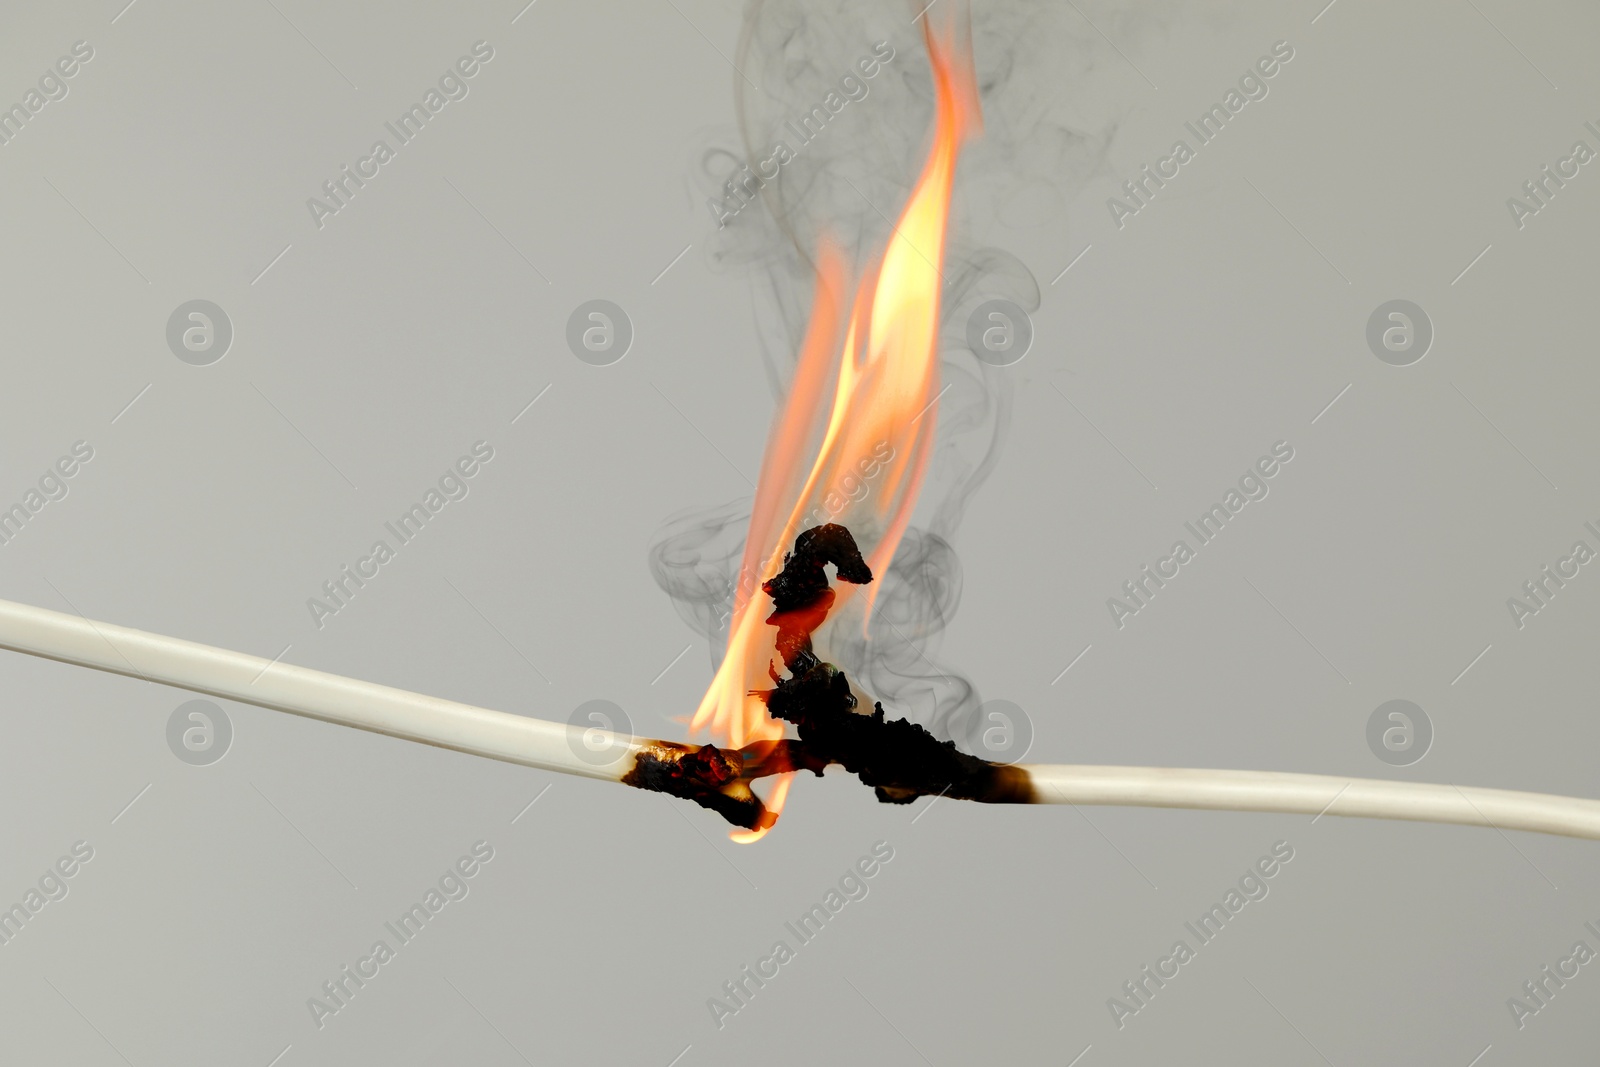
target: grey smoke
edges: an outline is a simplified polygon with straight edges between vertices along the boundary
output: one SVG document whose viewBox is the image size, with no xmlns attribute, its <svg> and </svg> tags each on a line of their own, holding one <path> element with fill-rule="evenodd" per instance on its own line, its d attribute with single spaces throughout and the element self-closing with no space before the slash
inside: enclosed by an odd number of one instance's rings
<svg viewBox="0 0 1600 1067">
<path fill-rule="evenodd" d="M 739 567 L 750 513 L 750 501 L 741 500 L 709 508 L 692 508 L 669 518 L 649 551 L 649 567 L 658 585 L 669 594 L 681 618 L 697 633 L 708 638 L 713 666 L 720 662 L 727 643 L 734 598 L 736 573 Z"/>
</svg>

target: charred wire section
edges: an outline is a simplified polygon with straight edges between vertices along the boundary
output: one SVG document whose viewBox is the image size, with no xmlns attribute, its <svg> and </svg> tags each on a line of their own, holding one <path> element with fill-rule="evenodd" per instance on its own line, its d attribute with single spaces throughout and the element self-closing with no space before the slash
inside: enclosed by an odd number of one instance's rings
<svg viewBox="0 0 1600 1067">
<path fill-rule="evenodd" d="M 976 758 L 907 719 L 887 720 L 881 702 L 869 713 L 861 710 L 845 674 L 813 652 L 812 634 L 825 621 L 836 598 L 824 568 L 831 563 L 839 580 L 855 584 L 871 583 L 873 576 L 847 527 L 828 523 L 800 534 L 780 573 L 762 585 L 775 607 L 766 622 L 777 628 L 776 646 L 788 676 L 781 675 L 775 664 L 768 670 L 775 687 L 758 693 L 771 715 L 794 725 L 799 737 L 732 750 L 656 742 L 639 754 L 624 783 L 698 802 L 745 829 L 763 828 L 775 820 L 749 788 L 750 781 L 770 774 L 806 770 L 820 776 L 829 764 L 839 764 L 872 787 L 881 802 L 905 804 L 927 794 L 992 803 L 1034 803 L 1034 788 L 1025 770 Z"/>
<path fill-rule="evenodd" d="M 775 821 L 745 780 L 743 761 L 738 751 L 725 751 L 710 745 L 695 747 L 656 740 L 636 755 L 634 768 L 620 780 L 625 784 L 693 801 L 720 814 L 732 825 L 749 830 L 764 829 Z"/>
</svg>

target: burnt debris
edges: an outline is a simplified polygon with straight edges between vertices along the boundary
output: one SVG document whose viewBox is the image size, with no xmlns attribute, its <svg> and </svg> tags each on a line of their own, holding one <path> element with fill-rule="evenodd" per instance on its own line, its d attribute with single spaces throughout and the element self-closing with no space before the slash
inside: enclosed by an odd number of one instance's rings
<svg viewBox="0 0 1600 1067">
<path fill-rule="evenodd" d="M 860 585 L 873 580 L 849 530 L 833 523 L 801 534 L 780 573 L 763 585 L 777 609 L 766 621 L 780 629 L 779 651 L 790 674 L 782 679 L 773 671 L 775 688 L 762 694 L 771 715 L 796 725 L 799 743 L 787 746 L 796 770 L 810 770 L 820 775 L 827 764 L 838 763 L 873 787 L 880 802 L 908 803 L 925 794 L 993 802 L 1029 802 L 1033 794 L 1026 772 L 983 760 L 959 750 L 951 741 L 939 741 L 926 728 L 904 719 L 887 720 L 881 702 L 868 714 L 861 712 L 844 673 L 815 656 L 810 635 L 825 619 L 834 597 L 822 564 L 834 563 L 839 579 Z"/>
<path fill-rule="evenodd" d="M 751 746 L 738 751 L 657 743 L 640 754 L 625 783 L 689 799 L 716 811 L 734 825 L 754 830 L 771 824 L 774 818 L 749 789 L 749 782 L 765 775 L 802 770 L 821 775 L 829 764 L 839 764 L 872 787 L 881 802 L 905 804 L 931 794 L 992 803 L 1031 803 L 1036 798 L 1026 770 L 982 760 L 934 737 L 926 728 L 904 719 L 888 720 L 880 702 L 864 713 L 844 673 L 814 654 L 811 635 L 825 621 L 836 597 L 824 568 L 831 563 L 841 581 L 864 585 L 874 578 L 847 527 L 828 523 L 800 534 L 780 573 L 762 585 L 775 607 L 766 622 L 777 628 L 776 647 L 788 676 L 770 666 L 774 688 L 758 692 L 771 715 L 794 725 L 799 737 Z"/>
<path fill-rule="evenodd" d="M 868 584 L 874 579 L 849 530 L 842 525 L 829 523 L 812 528 L 800 534 L 796 540 L 794 550 L 785 556 L 784 566 L 778 575 L 763 584 L 763 589 L 774 600 L 775 616 L 806 608 L 831 591 L 825 569 L 825 564 L 834 564 L 840 580 L 854 584 Z"/>
</svg>

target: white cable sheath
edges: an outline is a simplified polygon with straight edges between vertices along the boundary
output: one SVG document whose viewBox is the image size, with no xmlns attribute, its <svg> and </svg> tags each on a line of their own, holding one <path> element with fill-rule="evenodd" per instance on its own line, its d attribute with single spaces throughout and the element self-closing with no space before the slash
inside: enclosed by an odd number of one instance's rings
<svg viewBox="0 0 1600 1067">
<path fill-rule="evenodd" d="M 600 766 L 579 756 L 585 732 L 566 725 L 445 700 L 36 607 L 0 599 L 0 648 L 160 683 L 210 695 L 527 766 L 614 781 L 633 767 L 632 755 L 643 746 L 627 737 L 616 737 L 615 760 Z"/>
<path fill-rule="evenodd" d="M 1521 830 L 1600 840 L 1600 800 L 1456 785 L 1277 772 L 1077 765 L 1027 765 L 1040 803 L 1190 808 L 1393 819 L 1462 824 L 1506 830 Z"/>
</svg>

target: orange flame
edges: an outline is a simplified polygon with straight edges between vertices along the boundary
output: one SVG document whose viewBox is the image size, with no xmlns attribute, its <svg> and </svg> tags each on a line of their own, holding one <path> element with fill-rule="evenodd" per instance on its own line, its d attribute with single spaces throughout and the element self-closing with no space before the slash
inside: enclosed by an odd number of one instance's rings
<svg viewBox="0 0 1600 1067">
<path fill-rule="evenodd" d="M 820 248 L 814 306 L 788 398 L 768 438 L 741 567 L 727 652 L 691 722 L 691 730 L 709 728 L 717 742 L 736 748 L 784 737 L 785 724 L 770 717 L 754 689 L 766 681 L 775 656 L 773 629 L 765 624 L 773 603 L 759 585 L 779 570 L 784 553 L 801 531 L 823 522 L 840 521 L 851 527 L 875 576 L 881 578 L 910 519 L 933 445 L 939 389 L 938 341 L 944 248 L 955 166 L 962 143 L 981 123 L 969 45 L 952 15 L 937 31 L 925 17 L 924 31 L 934 80 L 936 109 L 933 142 L 921 172 L 881 256 L 875 277 L 869 271 L 857 288 L 839 346 L 841 301 L 849 275 L 841 253 L 826 240 Z M 765 804 L 776 815 L 787 794 L 793 772 L 779 775 Z M 734 831 L 735 841 L 755 841 L 767 831 Z M 849 586 L 839 589 L 835 609 L 849 597 Z M 868 613 L 878 586 L 867 586 Z"/>
</svg>

